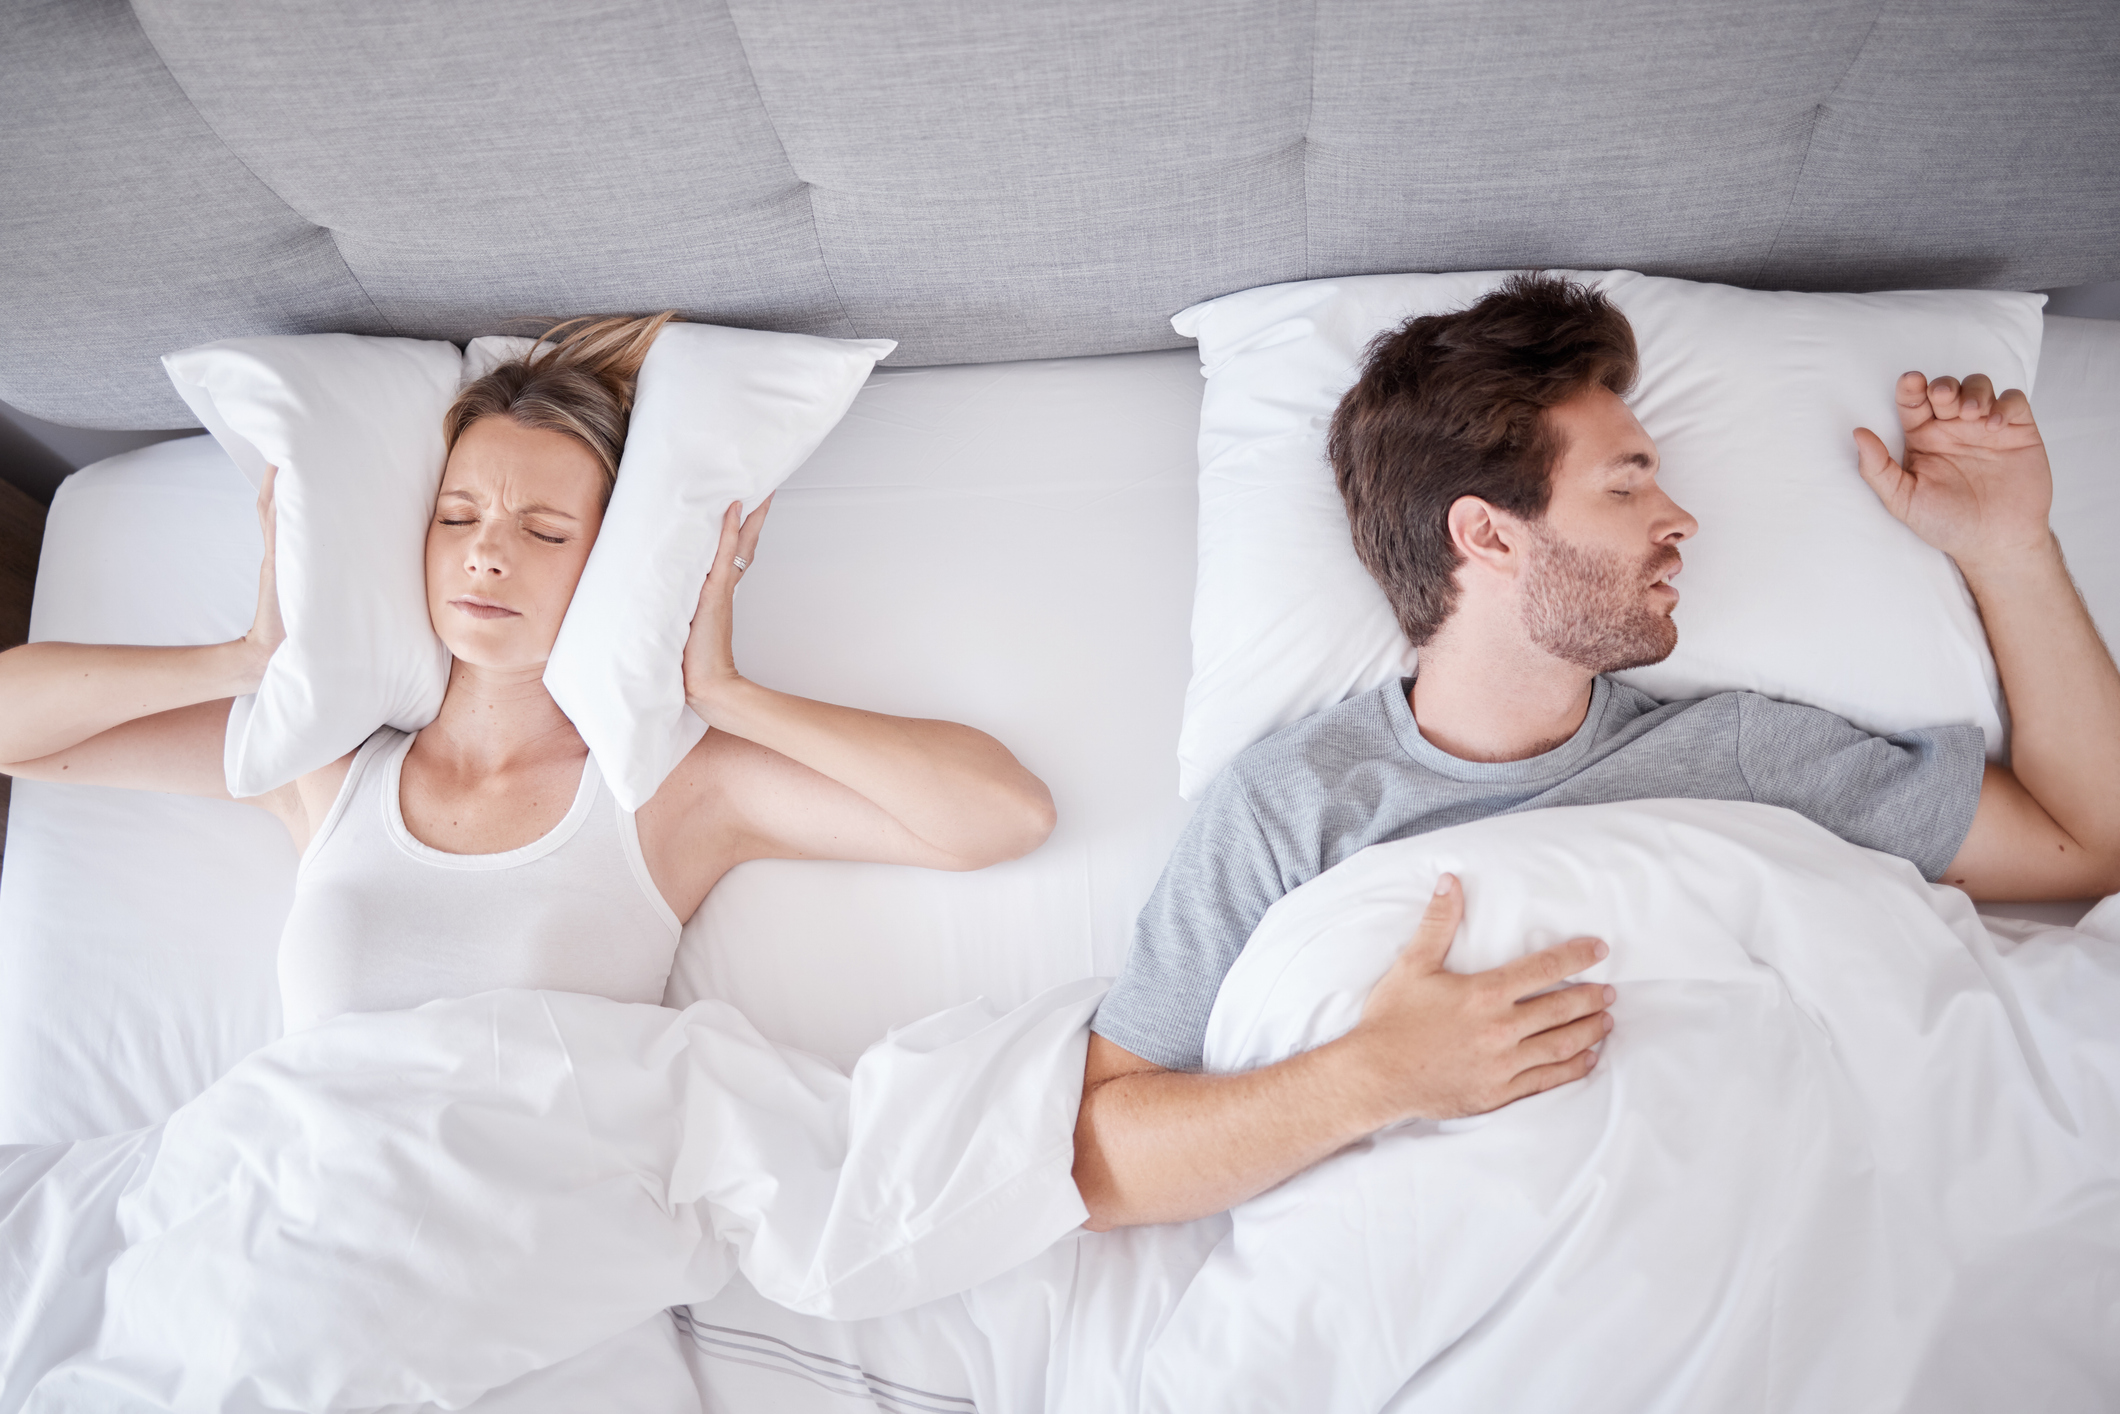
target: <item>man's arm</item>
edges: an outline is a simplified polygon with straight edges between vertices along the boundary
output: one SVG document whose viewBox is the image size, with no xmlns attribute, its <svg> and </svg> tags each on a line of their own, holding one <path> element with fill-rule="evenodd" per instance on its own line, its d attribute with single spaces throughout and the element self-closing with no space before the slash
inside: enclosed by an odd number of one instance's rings
<svg viewBox="0 0 2120 1414">
<path fill-rule="evenodd" d="M 1959 381 L 1908 373 L 1899 380 L 1897 399 L 1908 450 L 1904 467 L 1867 428 L 1856 432 L 1861 473 L 1896 517 L 1956 561 L 1981 611 L 2012 720 L 2011 767 L 1988 765 L 1971 830 L 1943 877 L 1979 899 L 2077 898 L 2120 891 L 2120 676 L 2069 576 L 2048 523 L 2052 492 L 2050 467 L 2027 398 L 2014 388 L 1998 397 L 1984 374 Z"/>
<path fill-rule="evenodd" d="M 1543 991 L 1607 955 L 1604 943 L 1583 937 L 1479 975 L 1447 973 L 1442 965 L 1463 915 L 1463 893 L 1453 876 L 1444 875 L 1411 943 L 1370 994 L 1357 1027 L 1336 1041 L 1252 1072 L 1221 1076 L 1166 1070 L 1093 1033 L 1076 1133 L 1074 1176 L 1095 1230 L 1145 1223 L 1182 1221 L 1226 1210 L 1387 1125 L 1415 1117 L 1441 1119 L 1484 1112 L 1586 1075 L 1597 1060 L 1593 1048 L 1609 1031 L 1613 988 L 1593 984 Z"/>
</svg>

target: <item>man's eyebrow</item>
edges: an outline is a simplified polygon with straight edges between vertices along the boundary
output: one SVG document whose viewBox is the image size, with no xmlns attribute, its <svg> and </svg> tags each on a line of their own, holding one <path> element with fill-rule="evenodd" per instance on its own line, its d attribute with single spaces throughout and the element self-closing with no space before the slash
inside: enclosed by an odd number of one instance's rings
<svg viewBox="0 0 2120 1414">
<path fill-rule="evenodd" d="M 1643 469 L 1653 469 L 1653 462 L 1646 453 L 1637 451 L 1619 455 L 1608 464 L 1612 467 L 1637 467 Z"/>
</svg>

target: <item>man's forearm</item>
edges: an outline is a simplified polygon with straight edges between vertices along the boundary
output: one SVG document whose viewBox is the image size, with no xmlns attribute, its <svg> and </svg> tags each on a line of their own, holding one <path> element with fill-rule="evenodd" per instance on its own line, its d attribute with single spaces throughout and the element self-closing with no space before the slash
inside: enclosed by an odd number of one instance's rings
<svg viewBox="0 0 2120 1414">
<path fill-rule="evenodd" d="M 2011 717 L 2011 767 L 2018 780 L 2057 824 L 2093 855 L 2120 860 L 2120 675 L 2067 571 L 2058 544 L 2049 537 L 2046 545 L 1961 566 L 1984 619 Z"/>
<path fill-rule="evenodd" d="M 1336 1042 L 1262 1069 L 1238 1075 L 1212 1075 L 1160 1070 L 1114 1076 L 1086 1090 L 1077 1125 L 1074 1175 L 1096 1230 L 1148 1223 L 1184 1221 L 1226 1210 L 1364 1137 L 1383 1125 Z"/>
</svg>

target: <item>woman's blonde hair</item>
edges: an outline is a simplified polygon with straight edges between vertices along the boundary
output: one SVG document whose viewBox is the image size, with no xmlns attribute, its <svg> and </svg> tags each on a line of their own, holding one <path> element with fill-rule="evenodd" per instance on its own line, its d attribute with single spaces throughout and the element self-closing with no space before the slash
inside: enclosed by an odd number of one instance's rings
<svg viewBox="0 0 2120 1414">
<path fill-rule="evenodd" d="M 667 311 L 654 315 L 572 319 L 549 327 L 528 357 L 500 365 L 462 389 L 444 417 L 445 449 L 451 449 L 470 425 L 487 416 L 506 416 L 523 427 L 557 432 L 576 438 L 598 458 L 604 477 L 602 500 L 607 506 L 615 484 L 640 368 L 657 333 L 677 315 Z"/>
</svg>

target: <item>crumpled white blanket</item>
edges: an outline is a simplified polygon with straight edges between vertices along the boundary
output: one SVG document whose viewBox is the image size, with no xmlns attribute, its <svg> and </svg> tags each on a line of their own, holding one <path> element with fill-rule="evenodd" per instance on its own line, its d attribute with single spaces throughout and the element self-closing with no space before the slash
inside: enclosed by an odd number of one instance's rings
<svg viewBox="0 0 2120 1414">
<path fill-rule="evenodd" d="M 1265 1063 L 1341 1034 L 1407 938 L 1445 868 L 1464 878 L 1470 912 L 1448 965 L 1475 972 L 1581 932 L 1606 937 L 1613 953 L 1587 976 L 1618 986 L 1617 1026 L 1591 1079 L 1468 1121 L 1395 1127 L 1215 1219 L 1070 1238 L 1015 1272 L 907 1317 L 837 1325 L 778 1315 L 737 1288 L 691 1313 L 718 1341 L 689 1351 L 712 1407 L 829 1414 L 843 1397 L 798 1379 L 791 1361 L 723 1359 L 749 1348 L 803 1352 L 985 1414 L 1571 1410 L 1571 1414 L 2102 1411 L 2120 1409 L 2120 929 L 2120 899 L 2072 930 L 1982 920 L 1959 891 L 1926 885 L 1905 862 L 1850 846 L 1788 811 L 1747 803 L 1652 801 L 1505 816 L 1369 849 L 1287 896 L 1263 920 L 1223 987 L 1206 1040 L 1210 1065 L 1228 1071 Z M 974 1356 L 945 1364 L 934 1330 Z"/>
<path fill-rule="evenodd" d="M 451 1406 L 635 1328 L 658 1307 L 683 1302 L 721 1345 L 815 1352 L 871 1389 L 925 1389 L 985 1411 L 1759 1410 L 2105 1410 L 2120 1397 L 2120 935 L 1987 924 L 1961 895 L 1770 806 L 1660 800 L 1501 817 L 1367 850 L 1277 904 L 1226 981 L 1209 1030 L 1209 1064 L 1235 1070 L 1318 1044 L 1348 1027 L 1447 868 L 1465 879 L 1470 914 L 1449 965 L 1479 971 L 1578 932 L 1606 937 L 1619 1023 L 1592 1078 L 1473 1120 L 1390 1129 L 1214 1220 L 1090 1235 L 1068 1173 L 1085 1031 L 1102 983 L 1065 987 L 1011 1014 L 964 1007 L 899 1032 L 845 1078 L 821 1063 L 768 1046 L 734 1013 L 707 1002 L 682 1014 L 544 994 L 503 994 L 331 1025 L 263 1051 L 162 1129 L 0 1157 L 0 1410 L 99 1408 L 87 1395 L 120 1387 L 149 1407 L 243 1410 Z M 704 1352 L 696 1365 L 712 1408 L 738 1377 L 752 1408 L 842 1407 L 845 1394 Z"/>
<path fill-rule="evenodd" d="M 1105 987 L 1092 979 L 1056 989 L 1006 1015 L 974 1002 L 901 1029 L 863 1055 L 852 1074 L 766 1041 L 731 1007 L 707 1000 L 680 1012 L 561 993 L 497 992 L 398 1013 L 348 1016 L 260 1050 L 160 1127 L 74 1144 L 0 1152 L 0 1409 L 76 1409 L 101 1403 L 178 1410 L 351 1410 L 432 1404 L 449 1409 L 636 1327 L 666 1307 L 709 1298 L 740 1269 L 753 1287 L 793 1310 L 839 1318 L 873 1316 L 970 1288 L 1048 1247 L 1086 1216 L 1069 1174 L 1087 1023 Z"/>
<path fill-rule="evenodd" d="M 1959 891 L 1927 885 L 1904 861 L 1852 847 L 1791 812 L 1747 803 L 1659 801 L 1508 816 L 1367 850 L 1276 905 L 1223 985 L 1206 1044 L 1211 1068 L 1242 1070 L 1318 1045 L 1351 1027 L 1373 982 L 1404 943 L 1443 869 L 1464 878 L 1469 918 L 1447 963 L 1477 972 L 1579 933 L 1606 938 L 1612 955 L 1586 976 L 1620 988 L 1603 1062 L 1587 1080 L 1472 1120 L 1396 1127 L 1245 1204 L 1165 1321 L 1143 1367 L 1140 1407 L 1150 1410 L 2082 1410 L 2120 1408 L 2120 947 L 2061 929 L 1989 928 Z"/>
</svg>

